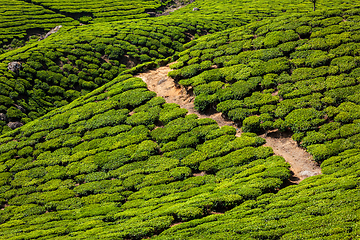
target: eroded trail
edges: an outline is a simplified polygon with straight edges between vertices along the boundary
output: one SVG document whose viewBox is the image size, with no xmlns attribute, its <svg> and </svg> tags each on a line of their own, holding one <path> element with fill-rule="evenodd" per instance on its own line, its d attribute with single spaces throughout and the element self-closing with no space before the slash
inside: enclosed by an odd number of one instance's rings
<svg viewBox="0 0 360 240">
<path fill-rule="evenodd" d="M 259 136 L 262 137 L 266 140 L 266 144 L 263 146 L 271 146 L 275 154 L 281 156 L 291 165 L 290 170 L 294 173 L 290 179 L 291 183 L 298 183 L 304 179 L 308 177 L 317 175 L 321 174 L 321 169 L 319 165 L 314 161 L 312 156 L 302 148 L 298 146 L 296 142 L 292 139 L 290 134 L 282 133 L 278 131 L 271 131 L 265 134 Z"/>
<path fill-rule="evenodd" d="M 184 87 L 178 85 L 169 77 L 166 75 L 172 70 L 167 66 L 156 69 L 148 71 L 144 73 L 141 73 L 135 76 L 141 78 L 148 85 L 148 89 L 157 93 L 157 95 L 162 97 L 169 103 L 174 103 L 179 104 L 181 108 L 187 109 L 189 114 L 195 113 L 201 118 L 211 118 L 215 120 L 221 128 L 223 125 L 234 126 L 237 130 L 237 136 L 240 136 L 241 132 L 232 121 L 224 119 L 221 115 L 222 114 L 215 111 L 211 112 L 205 114 L 201 113 L 194 109 L 194 102 L 195 96 L 189 95 Z"/>
<path fill-rule="evenodd" d="M 195 96 L 189 95 L 185 88 L 178 85 L 169 77 L 167 75 L 171 70 L 168 66 L 164 66 L 157 69 L 148 71 L 134 76 L 140 78 L 148 84 L 148 89 L 157 93 L 157 95 L 162 97 L 169 103 L 175 103 L 188 110 L 189 114 L 193 113 L 197 114 L 200 118 L 212 118 L 217 122 L 220 127 L 225 125 L 234 126 L 237 130 L 236 136 L 240 136 L 242 131 L 231 121 L 225 119 L 220 115 L 222 114 L 215 111 L 204 114 L 199 112 L 194 109 L 194 102 Z M 312 160 L 312 156 L 302 148 L 297 146 L 296 142 L 291 139 L 291 135 L 287 134 L 282 134 L 276 131 L 271 131 L 266 134 L 261 135 L 266 141 L 265 146 L 269 146 L 272 147 L 275 154 L 284 157 L 285 159 L 291 166 L 290 170 L 293 172 L 293 176 L 290 178 L 290 182 L 297 183 L 308 177 L 321 174 L 321 169 L 317 163 Z"/>
</svg>

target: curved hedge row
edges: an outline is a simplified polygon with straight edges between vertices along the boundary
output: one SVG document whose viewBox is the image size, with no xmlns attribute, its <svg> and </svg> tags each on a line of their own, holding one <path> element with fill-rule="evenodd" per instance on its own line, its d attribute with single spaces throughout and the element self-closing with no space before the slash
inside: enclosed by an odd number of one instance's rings
<svg viewBox="0 0 360 240">
<path fill-rule="evenodd" d="M 258 22 L 201 38 L 192 42 L 185 51 L 177 54 L 177 62 L 171 67 L 176 69 L 168 74 L 181 84 L 193 88 L 195 95 L 195 108 L 202 111 L 212 106 L 232 120 L 242 125 L 242 131 L 260 132 L 271 129 L 290 130 L 294 133 L 293 138 L 310 152 L 318 162 L 346 150 L 358 147 L 360 115 L 358 113 L 359 103 L 360 58 L 358 49 L 360 41 L 360 35 L 358 23 L 360 9 L 355 7 L 347 10 L 342 9 L 313 13 L 309 15 L 296 15 Z"/>
<path fill-rule="evenodd" d="M 68 16 L 70 16 L 83 23 L 105 22 L 147 17 L 150 15 L 145 12 L 154 12 L 162 6 L 166 5 L 170 1 L 150 0 L 139 0 L 135 1 L 133 0 L 129 1 L 119 0 L 111 1 L 107 0 L 103 1 L 96 0 L 86 1 L 79 1 L 58 0 L 54 1 L 46 0 L 27 0 L 27 1 L 44 7 Z"/>
<path fill-rule="evenodd" d="M 155 238 L 160 240 L 171 239 L 293 239 L 357 239 L 360 234 L 358 227 L 359 219 L 360 200 L 359 191 L 359 169 L 360 149 L 346 150 L 338 156 L 329 158 L 323 162 L 322 167 L 323 174 L 305 179 L 298 185 L 288 186 L 275 194 L 271 193 L 260 196 L 255 200 L 249 200 L 222 215 L 213 215 L 183 223 L 164 231 Z"/>
<path fill-rule="evenodd" d="M 155 97 L 155 93 L 146 90 L 146 84 L 140 79 L 124 75 L 80 98 L 0 137 L 0 227 L 0 238 L 9 239 L 82 239 L 95 238 L 108 239 L 127 238 L 136 239 L 152 236 L 168 228 L 175 223 L 210 216 L 215 212 L 228 210 L 249 199 L 254 199 L 264 193 L 276 191 L 290 175 L 289 166 L 282 157 L 274 156 L 271 148 L 261 146 L 264 140 L 250 133 L 237 138 L 233 127 L 227 126 L 220 128 L 213 119 L 200 119 L 194 114 L 186 115 L 188 110 L 180 109 L 178 105 L 165 103 L 163 98 Z"/>
<path fill-rule="evenodd" d="M 69 26 L 77 25 L 80 23 L 72 18 L 66 16 L 44 8 L 40 6 L 35 5 L 19 0 L 14 0 L 10 1 L 0 0 L 0 55 L 5 50 L 13 49 L 17 47 L 22 46 L 27 39 L 28 36 L 39 34 L 39 33 L 48 31 L 58 25 L 63 24 Z"/>
</svg>

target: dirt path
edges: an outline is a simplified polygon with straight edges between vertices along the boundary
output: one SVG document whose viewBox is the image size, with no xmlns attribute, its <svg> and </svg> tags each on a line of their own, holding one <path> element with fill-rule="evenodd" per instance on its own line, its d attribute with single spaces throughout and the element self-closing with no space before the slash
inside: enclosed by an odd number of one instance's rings
<svg viewBox="0 0 360 240">
<path fill-rule="evenodd" d="M 187 2 L 179 0 L 174 0 L 172 5 L 165 7 L 164 8 L 162 13 L 156 13 L 155 17 L 156 16 L 157 17 L 165 15 L 169 15 L 170 13 L 175 11 L 179 9 L 184 7 L 193 2 L 193 0 Z"/>
<path fill-rule="evenodd" d="M 293 183 L 298 183 L 304 179 L 308 177 L 317 175 L 321 174 L 321 169 L 319 165 L 314 161 L 312 156 L 302 148 L 298 146 L 296 142 L 291 138 L 291 134 L 287 133 L 282 133 L 278 131 L 271 131 L 265 134 L 259 136 L 262 137 L 266 140 L 266 144 L 263 146 L 268 146 L 272 147 L 275 154 L 281 156 L 291 165 L 290 169 L 293 173 L 292 177 L 288 180 Z"/>
<path fill-rule="evenodd" d="M 188 110 L 189 114 L 193 113 L 197 114 L 200 118 L 211 118 L 215 120 L 220 127 L 227 125 L 235 127 L 237 130 L 236 136 L 240 136 L 242 131 L 231 121 L 225 119 L 220 115 L 222 114 L 215 111 L 204 114 L 199 112 L 194 109 L 194 100 L 195 96 L 188 94 L 185 88 L 174 83 L 173 79 L 172 79 L 166 75 L 172 70 L 168 66 L 164 66 L 157 69 L 136 75 L 135 77 L 139 77 L 148 84 L 148 89 L 157 93 L 157 95 L 162 97 L 169 103 L 175 103 Z M 297 146 L 297 143 L 291 139 L 291 135 L 287 134 L 282 134 L 276 131 L 271 131 L 260 136 L 266 140 L 265 146 L 269 146 L 273 148 L 275 154 L 284 157 L 285 159 L 291 166 L 290 170 L 293 172 L 293 176 L 290 178 L 290 182 L 295 183 L 295 184 L 308 177 L 321 174 L 321 169 L 317 163 L 312 160 L 312 156 L 302 148 Z"/>
<path fill-rule="evenodd" d="M 237 130 L 237 136 L 240 136 L 241 132 L 233 122 L 229 120 L 224 119 L 221 115 L 222 114 L 215 111 L 211 112 L 205 114 L 201 113 L 194 109 L 194 102 L 195 96 L 189 95 L 184 87 L 177 85 L 171 78 L 166 75 L 172 70 L 167 66 L 156 69 L 148 71 L 137 75 L 134 77 L 140 77 L 148 85 L 148 89 L 157 93 L 157 95 L 162 97 L 169 103 L 174 103 L 179 104 L 181 108 L 187 109 L 189 114 L 195 113 L 201 118 L 211 118 L 215 120 L 218 124 L 221 127 L 225 125 L 234 126 Z"/>
</svg>

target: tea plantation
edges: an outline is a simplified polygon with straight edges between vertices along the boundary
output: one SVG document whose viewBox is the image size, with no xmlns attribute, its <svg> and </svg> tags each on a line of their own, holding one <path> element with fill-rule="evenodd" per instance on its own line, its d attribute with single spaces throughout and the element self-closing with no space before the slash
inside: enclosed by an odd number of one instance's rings
<svg viewBox="0 0 360 240">
<path fill-rule="evenodd" d="M 0 239 L 279 239 L 360 239 L 360 144 L 360 6 L 354 1 L 316 1 L 316 12 L 311 1 L 286 0 L 224 1 L 198 0 L 166 16 L 151 17 L 146 13 L 160 11 L 173 2 L 153 0 L 120 1 L 14 0 L 0 1 L 0 45 L 5 49 L 0 55 Z M 145 82 L 133 75 L 170 63 L 173 70 L 169 74 L 176 82 L 195 94 L 195 108 L 200 111 L 216 110 L 242 128 L 241 137 L 236 137 L 236 128 L 228 126 L 219 127 L 211 118 L 201 118 L 149 91 Z M 308 178 L 295 185 L 290 184 L 290 165 L 269 147 L 264 146 L 265 140 L 257 135 L 270 130 L 286 131 L 321 164 L 322 174 Z M 58 32 L 41 41 L 32 40 L 20 48 L 32 33 L 48 30 L 59 24 L 64 25 Z M 21 65 L 20 70 L 8 70 L 9 62 Z"/>
<path fill-rule="evenodd" d="M 282 157 L 274 156 L 271 148 L 259 146 L 266 142 L 254 134 L 244 134 L 239 138 L 234 137 L 235 129 L 227 126 L 220 128 L 213 119 L 198 119 L 194 114 L 185 116 L 188 111 L 180 108 L 175 104 L 169 104 L 152 92 L 146 91 L 146 84 L 140 79 L 125 75 L 83 97 L 1 137 L 1 180 L 0 195 L 1 203 L 4 208 L 0 213 L 1 228 L 0 235 L 3 239 L 45 238 L 78 239 L 97 238 L 106 239 L 129 238 L 139 238 L 153 235 L 169 227 L 172 223 L 189 220 L 210 215 L 214 211 L 222 211 L 230 209 L 248 199 L 254 199 L 264 193 L 273 192 L 289 177 L 288 165 Z M 204 176 L 196 176 L 202 170 Z"/>
<path fill-rule="evenodd" d="M 185 45 L 188 49 L 177 55 L 177 62 L 171 66 L 177 70 L 170 72 L 171 76 L 179 80 L 180 84 L 192 87 L 196 95 L 195 106 L 200 111 L 213 107 L 241 126 L 244 132 L 259 132 L 271 129 L 290 130 L 294 132 L 293 139 L 298 142 L 320 162 L 347 149 L 357 148 L 360 134 L 359 115 L 360 64 L 359 52 L 360 32 L 359 17 L 360 7 L 347 10 L 339 10 L 318 12 L 308 15 L 294 15 L 290 17 L 283 17 L 273 20 L 258 22 L 201 38 Z"/>
<path fill-rule="evenodd" d="M 129 68 L 135 67 L 130 73 L 134 73 L 168 62 L 173 54 L 184 49 L 183 44 L 190 41 L 194 34 L 203 34 L 207 32 L 234 26 L 218 19 L 190 19 L 185 23 L 175 18 L 154 18 L 146 20 L 140 20 L 133 22 L 121 22 L 89 25 L 76 28 L 63 28 L 57 33 L 42 41 L 0 55 L 0 111 L 7 115 L 1 119 L 0 130 L 4 133 L 11 130 L 6 124 L 10 122 L 17 122 L 26 123 L 37 118 L 54 109 L 67 104 L 81 95 L 83 95 L 112 80 L 120 73 L 127 73 Z M 21 63 L 22 67 L 18 72 L 12 72 L 8 70 L 8 64 L 15 61 Z"/>
</svg>

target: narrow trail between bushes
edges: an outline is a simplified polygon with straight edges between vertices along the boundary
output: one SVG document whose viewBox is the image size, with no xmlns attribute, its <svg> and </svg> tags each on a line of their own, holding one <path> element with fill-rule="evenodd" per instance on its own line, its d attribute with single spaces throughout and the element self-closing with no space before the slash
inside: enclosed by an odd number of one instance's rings
<svg viewBox="0 0 360 240">
<path fill-rule="evenodd" d="M 194 109 L 194 101 L 195 97 L 190 89 L 189 92 L 186 88 L 175 83 L 173 79 L 166 75 L 173 70 L 166 66 L 162 67 L 139 74 L 135 76 L 141 78 L 148 85 L 148 89 L 157 93 L 157 95 L 163 97 L 167 103 L 174 103 L 179 104 L 181 108 L 187 109 L 189 114 L 195 113 L 201 118 L 213 118 L 218 124 L 221 127 L 226 125 L 235 127 L 237 130 L 236 135 L 238 138 L 241 134 L 240 128 L 232 121 L 223 118 L 221 113 L 215 111 L 215 109 L 202 113 L 201 113 Z M 321 167 L 315 162 L 310 154 L 306 152 L 303 148 L 299 147 L 295 141 L 291 139 L 291 135 L 288 133 L 283 133 L 276 131 L 270 131 L 259 136 L 266 140 L 266 144 L 263 146 L 268 146 L 272 147 L 275 154 L 281 156 L 291 165 L 290 169 L 293 174 L 289 179 L 290 183 L 288 184 L 297 184 L 305 178 L 321 174 Z"/>
<path fill-rule="evenodd" d="M 268 131 L 268 132 L 259 136 L 266 140 L 265 146 L 271 146 L 275 154 L 281 156 L 291 165 L 290 169 L 294 174 L 289 178 L 290 183 L 297 184 L 305 178 L 321 174 L 321 169 L 318 163 L 314 161 L 312 156 L 302 148 L 298 146 L 296 142 L 291 138 L 291 133 L 283 133 L 279 131 Z"/>
<path fill-rule="evenodd" d="M 209 111 L 205 113 L 201 113 L 194 109 L 194 102 L 195 96 L 191 93 L 189 94 L 185 87 L 179 85 L 175 83 L 173 79 L 166 75 L 172 70 L 168 66 L 164 66 L 159 68 L 142 73 L 135 76 L 141 78 L 148 85 L 148 89 L 157 93 L 157 95 L 163 97 L 167 103 L 174 103 L 179 104 L 181 108 L 187 109 L 189 114 L 195 113 L 201 118 L 212 118 L 217 122 L 220 127 L 227 125 L 235 127 L 237 130 L 236 136 L 240 137 L 241 133 L 240 130 L 232 121 L 224 119 L 221 114 L 214 109 Z"/>
</svg>

